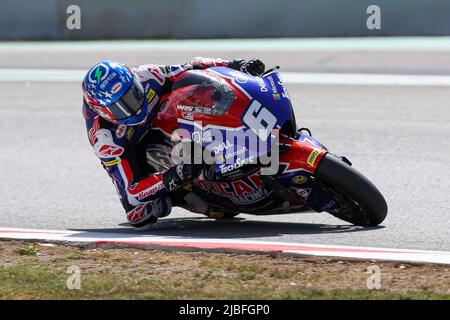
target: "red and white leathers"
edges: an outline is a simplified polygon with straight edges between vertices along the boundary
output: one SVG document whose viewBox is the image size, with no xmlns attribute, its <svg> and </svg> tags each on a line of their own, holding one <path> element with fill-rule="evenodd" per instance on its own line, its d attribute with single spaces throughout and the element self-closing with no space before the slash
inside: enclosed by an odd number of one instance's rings
<svg viewBox="0 0 450 320">
<path fill-rule="evenodd" d="M 128 220 L 134 227 L 141 227 L 156 222 L 157 218 L 167 216 L 171 210 L 171 206 L 181 202 L 176 198 L 176 193 L 169 194 L 163 182 L 163 173 L 157 168 L 152 168 L 148 163 L 148 146 L 157 151 L 153 154 L 158 155 L 158 150 L 170 148 L 170 142 L 158 131 L 152 129 L 151 122 L 153 118 L 152 111 L 159 109 L 159 101 L 161 97 L 170 92 L 172 85 L 173 77 L 187 70 L 195 69 L 203 69 L 215 66 L 227 66 L 232 62 L 221 59 L 201 58 L 193 58 L 189 63 L 178 65 L 155 65 L 151 64 L 143 65 L 130 69 L 143 85 L 150 108 L 149 116 L 145 122 L 138 125 L 130 126 L 114 124 L 103 119 L 83 102 L 83 112 L 86 122 L 89 140 L 97 156 L 115 185 Z"/>
</svg>

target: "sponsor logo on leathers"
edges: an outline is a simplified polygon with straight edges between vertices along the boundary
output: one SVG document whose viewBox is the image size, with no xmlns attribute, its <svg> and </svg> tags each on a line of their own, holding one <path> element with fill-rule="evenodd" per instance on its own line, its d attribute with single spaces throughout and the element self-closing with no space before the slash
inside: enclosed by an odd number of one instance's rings
<svg viewBox="0 0 450 320">
<path fill-rule="evenodd" d="M 144 205 L 140 205 L 142 206 L 138 206 L 129 212 L 127 214 L 127 218 L 130 223 L 136 224 L 144 220 L 146 216 L 146 206 Z"/>
<path fill-rule="evenodd" d="M 118 139 L 123 138 L 126 132 L 127 127 L 124 125 L 122 124 L 118 126 L 116 130 L 116 135 Z"/>
<path fill-rule="evenodd" d="M 110 131 L 106 129 L 99 129 L 95 134 L 97 142 L 94 145 L 94 150 L 96 154 L 99 158 L 104 159 L 118 157 L 124 152 L 124 148 L 121 147 L 114 143 L 112 135 Z"/>
<path fill-rule="evenodd" d="M 159 182 L 150 188 L 141 192 L 138 196 L 138 200 L 142 200 L 150 196 L 155 194 L 160 190 L 164 188 L 164 186 L 163 182 Z"/>
</svg>

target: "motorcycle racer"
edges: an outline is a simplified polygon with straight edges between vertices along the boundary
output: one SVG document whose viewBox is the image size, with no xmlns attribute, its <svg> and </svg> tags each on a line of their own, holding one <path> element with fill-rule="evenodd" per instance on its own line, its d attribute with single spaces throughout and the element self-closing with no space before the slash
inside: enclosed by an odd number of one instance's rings
<svg viewBox="0 0 450 320">
<path fill-rule="evenodd" d="M 171 92 L 174 77 L 185 71 L 195 69 L 204 69 L 217 66 L 225 66 L 254 75 L 261 75 L 266 67 L 258 58 L 246 61 L 241 59 L 228 60 L 197 57 L 184 64 L 176 65 L 159 65 L 149 64 L 136 67 L 129 67 L 113 61 L 102 61 L 93 66 L 87 73 L 82 83 L 83 95 L 83 112 L 90 142 L 97 156 L 115 185 L 129 223 L 139 229 L 144 229 L 153 224 L 160 218 L 170 214 L 172 206 L 182 206 L 195 212 L 208 213 L 207 205 L 197 196 L 181 188 L 192 181 L 198 169 L 196 165 L 180 164 L 165 170 L 159 167 L 148 165 L 153 163 L 150 158 L 161 154 L 157 152 L 150 156 L 147 151 L 150 145 L 155 150 L 163 150 L 171 147 L 166 137 L 159 131 L 152 128 L 152 122 L 161 107 L 160 98 Z"/>
</svg>

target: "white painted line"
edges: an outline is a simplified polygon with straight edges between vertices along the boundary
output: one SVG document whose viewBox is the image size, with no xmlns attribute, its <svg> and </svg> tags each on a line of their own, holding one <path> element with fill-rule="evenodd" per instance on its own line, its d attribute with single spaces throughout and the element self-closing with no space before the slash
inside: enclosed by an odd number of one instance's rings
<svg viewBox="0 0 450 320">
<path fill-rule="evenodd" d="M 390 261 L 443 264 L 450 265 L 450 252 L 402 249 L 325 245 L 279 242 L 257 241 L 238 239 L 220 239 L 198 238 L 151 236 L 138 232 L 134 233 L 126 232 L 120 233 L 59 230 L 47 230 L 4 228 L 0 228 L 0 239 L 17 240 L 30 240 L 52 242 L 73 245 L 87 245 L 97 247 L 105 246 L 112 247 L 174 248 L 180 250 L 207 250 L 221 252 L 278 252 L 284 254 L 335 257 L 354 259 Z"/>
<path fill-rule="evenodd" d="M 283 38 L 249 39 L 244 38 L 230 39 L 163 40 L 110 40 L 88 41 L 5 41 L 0 43 L 0 52 L 7 51 L 42 51 L 46 52 L 63 51 L 68 51 L 72 52 L 81 51 L 99 52 L 112 50 L 119 51 L 146 50 L 175 51 L 190 51 L 227 52 L 240 50 L 251 51 L 270 51 L 274 52 L 281 51 L 350 51 L 359 50 L 382 51 L 402 50 L 413 51 L 450 51 L 450 37 L 442 37 L 348 37 L 342 38 L 338 37 L 324 38 Z"/>
<path fill-rule="evenodd" d="M 302 73 L 286 72 L 282 74 L 282 79 L 289 84 L 304 84 L 327 85 L 373 86 L 450 86 L 450 76 L 434 75 L 409 75 L 387 74 L 372 74 L 350 73 Z"/>
<path fill-rule="evenodd" d="M 0 82 L 81 82 L 86 74 L 87 70 L 67 69 L 12 69 L 4 68 L 0 70 Z"/>
<path fill-rule="evenodd" d="M 289 72 L 282 72 L 282 79 L 288 84 L 321 85 L 380 86 L 450 86 L 450 76 L 436 75 L 371 74 L 349 73 L 311 73 Z M 0 82 L 81 82 L 87 70 L 71 69 L 0 69 Z"/>
</svg>

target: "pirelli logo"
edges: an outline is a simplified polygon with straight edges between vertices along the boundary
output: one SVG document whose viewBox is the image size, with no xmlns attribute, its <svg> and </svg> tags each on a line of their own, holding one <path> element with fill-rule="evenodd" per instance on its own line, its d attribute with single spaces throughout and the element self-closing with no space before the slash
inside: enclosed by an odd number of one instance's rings
<svg viewBox="0 0 450 320">
<path fill-rule="evenodd" d="M 314 167 L 318 156 L 320 155 L 320 150 L 315 148 L 310 154 L 307 159 L 307 164 L 311 166 L 312 167 Z"/>
</svg>

